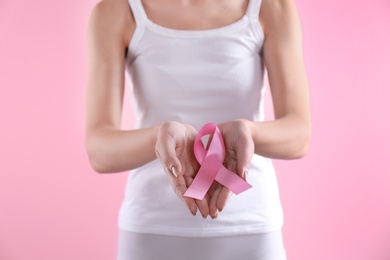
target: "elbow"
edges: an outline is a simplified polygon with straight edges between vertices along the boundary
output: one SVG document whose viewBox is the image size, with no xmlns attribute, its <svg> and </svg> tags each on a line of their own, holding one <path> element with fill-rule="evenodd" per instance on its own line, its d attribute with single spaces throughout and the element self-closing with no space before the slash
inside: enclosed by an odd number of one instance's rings
<svg viewBox="0 0 390 260">
<path fill-rule="evenodd" d="M 298 138 L 296 138 L 296 140 L 294 152 L 291 157 L 290 159 L 301 159 L 306 156 L 306 155 L 308 152 L 310 144 L 311 138 L 311 130 L 310 126 L 308 126 L 304 129 L 302 130 Z"/>
<path fill-rule="evenodd" d="M 88 153 L 88 156 L 89 162 L 93 170 L 97 173 L 101 174 L 105 173 L 109 173 L 111 171 L 108 171 L 108 167 L 105 166 L 99 159 L 92 155 Z"/>
<path fill-rule="evenodd" d="M 302 144 L 301 146 L 292 157 L 291 159 L 301 159 L 305 157 L 309 149 L 309 143 L 304 143 L 306 144 Z"/>
<path fill-rule="evenodd" d="M 87 151 L 88 159 L 89 159 L 89 163 L 92 168 L 95 172 L 100 174 L 105 173 L 109 173 L 108 168 L 102 161 L 103 160 L 100 160 L 98 156 L 96 156 L 93 152 L 89 151 Z"/>
<path fill-rule="evenodd" d="M 303 124 L 299 129 L 299 131 L 296 131 L 294 137 L 293 136 L 294 141 L 291 142 L 290 151 L 290 153 L 287 159 L 301 159 L 306 156 L 307 152 L 308 154 L 311 138 L 311 129 L 310 124 Z"/>
<path fill-rule="evenodd" d="M 103 157 L 95 146 L 91 141 L 87 141 L 86 144 L 86 151 L 89 162 L 90 165 L 95 172 L 100 174 L 105 173 L 110 173 L 111 171 L 109 170 L 110 168 L 105 161 Z"/>
</svg>

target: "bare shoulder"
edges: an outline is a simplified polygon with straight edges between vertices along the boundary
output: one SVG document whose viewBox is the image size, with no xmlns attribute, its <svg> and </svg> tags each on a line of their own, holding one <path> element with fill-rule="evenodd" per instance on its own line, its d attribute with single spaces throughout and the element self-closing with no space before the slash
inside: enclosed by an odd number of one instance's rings
<svg viewBox="0 0 390 260">
<path fill-rule="evenodd" d="M 129 42 L 133 33 L 135 29 L 135 21 L 129 5 L 127 0 L 100 0 L 93 8 L 90 15 L 89 22 L 89 31 L 97 35 L 101 35 L 101 37 L 114 36 L 122 38 L 125 44 Z"/>
<path fill-rule="evenodd" d="M 263 0 L 259 16 L 259 19 L 263 27 L 266 34 L 277 29 L 281 29 L 284 27 L 296 26 L 299 25 L 299 16 L 295 4 L 293 0 Z"/>
</svg>

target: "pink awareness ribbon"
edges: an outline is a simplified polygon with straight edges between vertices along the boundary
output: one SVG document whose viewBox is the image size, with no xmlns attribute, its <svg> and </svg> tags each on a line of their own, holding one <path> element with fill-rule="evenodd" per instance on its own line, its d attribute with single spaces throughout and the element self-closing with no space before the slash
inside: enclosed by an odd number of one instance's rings
<svg viewBox="0 0 390 260">
<path fill-rule="evenodd" d="M 236 195 L 252 187 L 242 178 L 235 173 L 229 170 L 222 165 L 225 155 L 225 147 L 223 138 L 217 126 L 213 123 L 208 123 L 200 129 L 195 139 L 194 146 L 194 153 L 197 160 L 201 166 L 193 181 L 184 194 L 184 196 L 202 200 L 211 186 L 214 180 L 215 180 L 229 189 Z M 207 151 L 202 144 L 201 137 L 210 134 L 214 135 L 213 136 Z"/>
</svg>

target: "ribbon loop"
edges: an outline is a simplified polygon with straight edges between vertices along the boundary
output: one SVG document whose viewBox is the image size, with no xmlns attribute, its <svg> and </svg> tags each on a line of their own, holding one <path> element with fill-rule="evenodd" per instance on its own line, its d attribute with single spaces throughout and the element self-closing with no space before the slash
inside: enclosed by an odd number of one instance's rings
<svg viewBox="0 0 390 260">
<path fill-rule="evenodd" d="M 213 123 L 208 123 L 200 129 L 195 139 L 194 146 L 194 153 L 197 160 L 201 165 L 199 170 L 193 181 L 184 194 L 184 196 L 202 200 L 211 186 L 214 180 L 218 181 L 218 182 L 231 190 L 234 194 L 238 194 L 252 187 L 252 186 L 239 176 L 222 165 L 225 155 L 225 147 L 223 138 L 217 126 Z M 207 151 L 203 145 L 201 138 L 208 134 L 213 135 Z"/>
</svg>

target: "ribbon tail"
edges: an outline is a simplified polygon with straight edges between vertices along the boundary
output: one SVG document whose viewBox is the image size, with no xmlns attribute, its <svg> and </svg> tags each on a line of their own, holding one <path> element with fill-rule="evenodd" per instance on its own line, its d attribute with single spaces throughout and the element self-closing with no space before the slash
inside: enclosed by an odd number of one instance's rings
<svg viewBox="0 0 390 260">
<path fill-rule="evenodd" d="M 223 166 L 221 166 L 219 170 L 215 179 L 217 181 L 229 189 L 235 194 L 237 195 L 242 192 L 247 190 L 252 187 L 249 183 L 248 183 L 242 178 L 236 174 L 232 172 Z"/>
<path fill-rule="evenodd" d="M 190 186 L 187 189 L 183 196 L 188 197 L 194 198 L 202 201 L 204 197 L 214 181 L 220 167 L 220 161 L 216 155 L 206 156 L 198 172 Z"/>
</svg>

